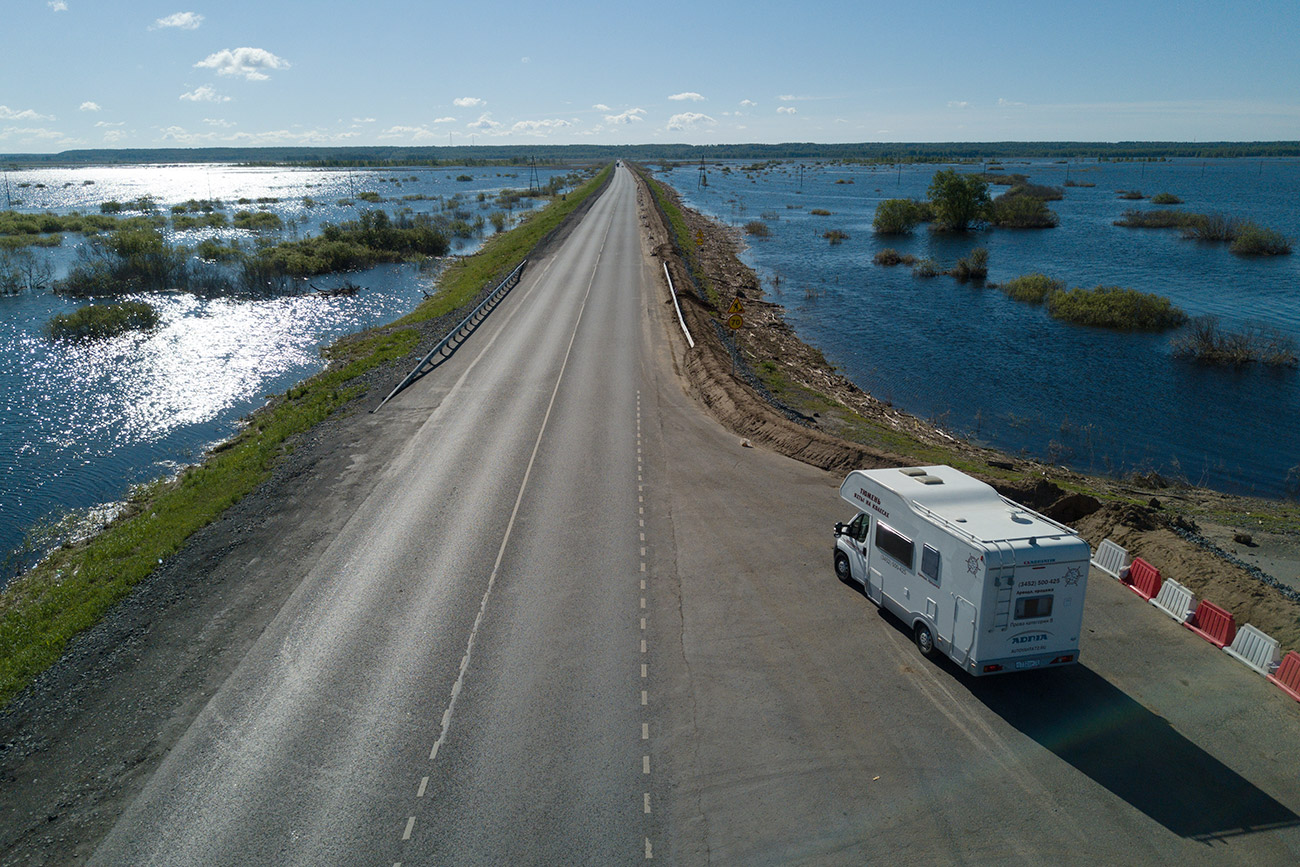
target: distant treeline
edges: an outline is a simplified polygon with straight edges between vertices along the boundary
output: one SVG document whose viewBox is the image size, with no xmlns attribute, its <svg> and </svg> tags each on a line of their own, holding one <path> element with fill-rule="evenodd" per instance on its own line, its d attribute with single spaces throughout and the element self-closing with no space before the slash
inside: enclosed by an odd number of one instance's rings
<svg viewBox="0 0 1300 867">
<path fill-rule="evenodd" d="M 0 162 L 9 166 L 165 163 L 240 163 L 258 165 L 352 166 L 365 167 L 476 165 L 525 165 L 534 160 L 543 165 L 625 159 L 641 162 L 719 160 L 810 160 L 891 163 L 902 162 L 941 162 L 1027 158 L 1132 160 L 1175 158 L 1255 158 L 1300 156 L 1300 141 L 1270 142 L 988 142 L 827 144 L 811 143 L 699 145 L 674 144 L 411 147 L 341 147 L 186 148 L 70 150 L 55 154 L 0 154 Z"/>
</svg>

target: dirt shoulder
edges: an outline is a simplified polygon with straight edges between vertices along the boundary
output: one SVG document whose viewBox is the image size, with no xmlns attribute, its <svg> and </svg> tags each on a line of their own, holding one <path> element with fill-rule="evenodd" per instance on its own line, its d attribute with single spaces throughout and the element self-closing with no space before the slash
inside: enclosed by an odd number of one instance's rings
<svg viewBox="0 0 1300 867">
<path fill-rule="evenodd" d="M 800 460 L 831 471 L 927 463 L 950 463 L 994 485 L 1005 495 L 1077 528 L 1094 548 L 1108 537 L 1204 598 L 1233 611 L 1239 624 L 1251 623 L 1280 641 L 1284 650 L 1300 647 L 1300 505 L 1230 495 L 1171 482 L 1154 475 L 1122 480 L 1091 476 L 973 444 L 924 422 L 868 394 L 834 370 L 819 350 L 802 342 L 784 320 L 784 308 L 764 299 L 757 275 L 737 258 L 743 242 L 738 232 L 685 207 L 671 188 L 663 187 L 682 214 L 694 245 L 695 280 L 642 180 L 643 220 L 653 254 L 667 264 L 682 301 L 683 315 L 696 342 L 681 370 L 689 390 L 721 423 L 739 435 Z M 733 334 L 719 325 L 733 298 L 741 300 L 745 326 Z M 761 375 L 746 379 L 744 367 Z"/>
</svg>

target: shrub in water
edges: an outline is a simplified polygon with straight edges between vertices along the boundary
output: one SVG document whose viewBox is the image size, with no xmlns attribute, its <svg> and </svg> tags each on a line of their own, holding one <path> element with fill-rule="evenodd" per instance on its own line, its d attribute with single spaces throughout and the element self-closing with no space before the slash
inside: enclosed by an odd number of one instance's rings
<svg viewBox="0 0 1300 867">
<path fill-rule="evenodd" d="M 920 278 L 933 278 L 943 273 L 938 264 L 933 258 L 926 258 L 921 260 L 917 261 L 913 269 L 913 276 Z"/>
<path fill-rule="evenodd" d="M 917 260 L 912 254 L 901 254 L 896 249 L 890 248 L 885 248 L 874 255 L 873 260 L 875 264 L 883 266 L 893 266 L 901 264 L 913 265 Z"/>
<path fill-rule="evenodd" d="M 46 326 L 47 334 L 53 339 L 75 340 L 94 339 L 109 337 L 134 329 L 147 329 L 155 326 L 159 318 L 155 309 L 145 302 L 122 302 L 124 303 L 84 306 L 69 314 L 57 314 Z"/>
<path fill-rule="evenodd" d="M 974 248 L 968 256 L 961 258 L 949 273 L 958 280 L 963 283 L 973 280 L 984 280 L 987 276 L 988 252 L 986 248 Z"/>
<path fill-rule="evenodd" d="M 1244 223 L 1239 227 L 1230 247 L 1231 252 L 1241 255 L 1286 255 L 1291 253 L 1291 242 L 1277 231 L 1263 228 L 1253 223 Z"/>
<path fill-rule="evenodd" d="M 847 234 L 839 230 L 831 230 L 824 233 L 823 237 L 829 241 L 831 245 L 837 245 L 850 238 Z"/>
<path fill-rule="evenodd" d="M 1018 277 L 1000 286 L 1001 290 L 1015 300 L 1033 304 L 1042 304 L 1052 293 L 1061 291 L 1065 288 L 1063 283 L 1052 279 L 1041 273 L 1033 273 Z"/>
<path fill-rule="evenodd" d="M 908 234 L 924 219 L 924 211 L 921 203 L 906 199 L 890 199 L 882 202 L 877 206 L 873 222 L 873 230 L 880 234 Z"/>
<path fill-rule="evenodd" d="M 1184 203 L 1178 196 L 1166 192 L 1162 192 L 1152 197 L 1150 201 L 1154 204 L 1163 205 L 1176 205 Z"/>
<path fill-rule="evenodd" d="M 1052 293 L 1046 301 L 1049 314 L 1056 318 L 1079 324 L 1129 331 L 1161 331 L 1177 327 L 1186 321 L 1186 315 L 1167 298 L 1116 286 L 1098 286 L 1091 289 L 1078 288 Z"/>
<path fill-rule="evenodd" d="M 770 229 L 762 220 L 755 220 L 747 223 L 744 228 L 747 235 L 759 237 L 769 237 L 771 233 Z"/>
<path fill-rule="evenodd" d="M 1220 329 L 1218 316 L 1202 315 L 1191 320 L 1186 331 L 1170 342 L 1174 356 L 1188 358 L 1204 363 L 1237 365 L 1258 362 L 1266 365 L 1295 367 L 1298 361 L 1296 344 L 1293 339 L 1275 329 L 1264 326 L 1248 326 L 1244 332 L 1228 332 Z"/>
<path fill-rule="evenodd" d="M 1008 193 L 993 201 L 988 210 L 988 219 L 993 225 L 1004 228 L 1053 228 L 1059 225 L 1059 216 L 1048 208 L 1043 200 L 1035 197 Z"/>
</svg>

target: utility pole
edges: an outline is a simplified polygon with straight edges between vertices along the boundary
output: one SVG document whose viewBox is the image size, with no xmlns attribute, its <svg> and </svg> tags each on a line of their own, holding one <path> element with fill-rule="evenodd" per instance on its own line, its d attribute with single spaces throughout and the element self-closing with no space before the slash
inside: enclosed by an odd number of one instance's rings
<svg viewBox="0 0 1300 867">
<path fill-rule="evenodd" d="M 535 192 L 540 192 L 541 188 L 535 157 L 530 157 L 530 165 L 529 188 L 530 193 Z"/>
<path fill-rule="evenodd" d="M 700 161 L 697 186 L 697 189 L 703 188 L 708 186 L 707 176 L 705 162 L 703 156 Z"/>
</svg>

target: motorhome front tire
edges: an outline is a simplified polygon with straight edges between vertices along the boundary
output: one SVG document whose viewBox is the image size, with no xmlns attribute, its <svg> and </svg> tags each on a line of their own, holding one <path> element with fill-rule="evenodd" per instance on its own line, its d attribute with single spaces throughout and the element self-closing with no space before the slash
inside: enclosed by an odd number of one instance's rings
<svg viewBox="0 0 1300 867">
<path fill-rule="evenodd" d="M 842 552 L 836 551 L 834 558 L 835 572 L 837 577 L 843 582 L 847 583 L 851 581 L 852 577 L 852 573 L 850 563 L 846 555 Z"/>
</svg>

